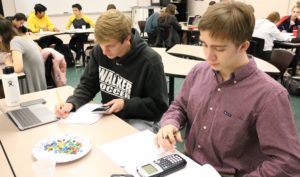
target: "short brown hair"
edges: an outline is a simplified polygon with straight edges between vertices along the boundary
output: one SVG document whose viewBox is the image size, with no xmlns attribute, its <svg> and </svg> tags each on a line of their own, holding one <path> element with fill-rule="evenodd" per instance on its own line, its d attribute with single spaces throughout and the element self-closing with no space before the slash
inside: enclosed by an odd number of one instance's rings
<svg viewBox="0 0 300 177">
<path fill-rule="evenodd" d="M 108 10 L 112 9 L 116 9 L 116 6 L 113 4 L 108 4 L 107 9 Z"/>
<path fill-rule="evenodd" d="M 215 38 L 219 38 L 229 40 L 238 45 L 246 41 L 251 39 L 255 23 L 255 18 L 253 12 L 248 5 L 241 2 L 234 2 L 227 4 L 221 3 L 217 3 L 209 8 L 208 8 L 201 19 L 198 27 L 200 31 L 200 36 L 202 31 L 209 31 L 211 37 Z"/>
<path fill-rule="evenodd" d="M 272 22 L 275 23 L 277 23 L 280 19 L 280 14 L 277 12 L 275 11 L 271 13 L 267 16 L 266 20 L 267 19 Z"/>
<path fill-rule="evenodd" d="M 175 6 L 177 5 L 172 4 L 168 4 L 166 8 L 165 13 L 169 15 L 175 15 L 177 7 Z"/>
<path fill-rule="evenodd" d="M 95 27 L 95 37 L 98 43 L 101 43 L 109 41 L 111 39 L 115 39 L 119 41 L 119 42 L 123 42 L 126 38 L 127 36 L 131 34 L 131 31 L 132 23 L 130 18 L 118 10 L 112 9 L 101 14 L 97 20 Z"/>
</svg>

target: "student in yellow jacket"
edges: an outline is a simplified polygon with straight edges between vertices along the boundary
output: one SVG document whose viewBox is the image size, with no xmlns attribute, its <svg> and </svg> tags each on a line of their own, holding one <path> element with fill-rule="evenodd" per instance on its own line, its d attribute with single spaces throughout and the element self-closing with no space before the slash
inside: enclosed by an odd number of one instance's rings
<svg viewBox="0 0 300 177">
<path fill-rule="evenodd" d="M 40 4 L 36 4 L 34 7 L 34 12 L 33 12 L 29 15 L 27 23 L 28 23 L 28 28 L 34 33 L 45 31 L 59 31 L 59 29 L 55 27 L 53 23 L 51 22 L 50 18 L 46 15 L 46 11 L 47 9 L 44 5 Z M 38 40 L 39 45 L 43 48 L 50 46 L 51 44 L 55 44 L 55 48 L 58 50 L 62 43 L 63 43 L 62 40 L 54 36 L 46 36 L 41 38 L 40 38 L 39 42 Z"/>
<path fill-rule="evenodd" d="M 71 26 L 72 24 L 75 29 L 82 28 L 93 28 L 95 27 L 95 23 L 87 16 L 83 14 L 82 13 L 82 6 L 79 4 L 74 4 L 72 5 L 73 15 L 70 16 L 68 22 L 66 26 L 66 29 L 69 29 Z M 71 38 L 69 43 L 69 47 L 76 52 L 76 56 L 75 58 L 78 63 L 79 61 L 82 53 L 81 51 L 85 42 L 87 41 L 89 33 L 81 33 L 79 34 L 74 34 Z"/>
</svg>

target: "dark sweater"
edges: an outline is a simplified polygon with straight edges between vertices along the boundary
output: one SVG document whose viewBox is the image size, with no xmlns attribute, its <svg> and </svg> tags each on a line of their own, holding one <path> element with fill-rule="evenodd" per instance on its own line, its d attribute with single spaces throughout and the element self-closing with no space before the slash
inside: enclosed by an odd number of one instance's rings
<svg viewBox="0 0 300 177">
<path fill-rule="evenodd" d="M 158 121 L 166 110 L 168 106 L 167 100 L 168 101 L 166 81 L 162 61 L 160 55 L 153 50 L 140 38 L 138 32 L 132 29 L 131 48 L 128 54 L 121 58 L 111 59 L 107 58 L 103 53 L 99 45 L 95 46 L 92 52 L 91 57 L 78 86 L 74 92 L 74 95 L 68 98 L 67 102 L 73 103 L 76 109 L 92 100 L 97 93 L 101 90 L 102 104 L 116 98 L 123 98 L 125 101 L 124 109 L 116 114 L 118 116 L 124 119 L 140 119 L 154 121 Z"/>
</svg>

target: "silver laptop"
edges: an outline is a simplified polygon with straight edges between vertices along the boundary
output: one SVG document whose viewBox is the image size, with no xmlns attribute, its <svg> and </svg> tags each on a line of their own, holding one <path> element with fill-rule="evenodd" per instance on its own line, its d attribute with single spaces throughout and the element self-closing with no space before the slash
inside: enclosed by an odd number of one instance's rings
<svg viewBox="0 0 300 177">
<path fill-rule="evenodd" d="M 45 105 L 41 104 L 37 104 L 31 106 L 25 107 L 7 112 L 8 115 L 20 130 L 24 130 L 42 125 L 53 122 L 58 120 L 54 113 L 51 112 Z"/>
</svg>

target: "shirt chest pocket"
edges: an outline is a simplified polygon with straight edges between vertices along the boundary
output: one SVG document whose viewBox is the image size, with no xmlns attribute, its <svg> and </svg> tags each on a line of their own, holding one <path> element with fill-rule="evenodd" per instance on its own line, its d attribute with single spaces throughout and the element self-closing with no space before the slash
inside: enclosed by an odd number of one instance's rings
<svg viewBox="0 0 300 177">
<path fill-rule="evenodd" d="M 246 108 L 242 106 L 236 107 L 231 106 L 229 102 L 228 105 L 221 106 L 217 109 L 213 118 L 212 127 L 213 130 L 217 130 L 213 134 L 214 140 L 225 140 L 221 142 L 223 142 L 224 148 L 228 147 L 229 149 L 235 146 L 238 141 L 241 144 L 243 144 L 243 141 L 247 141 L 251 128 L 251 123 L 250 119 L 252 118 L 252 113 Z"/>
</svg>

